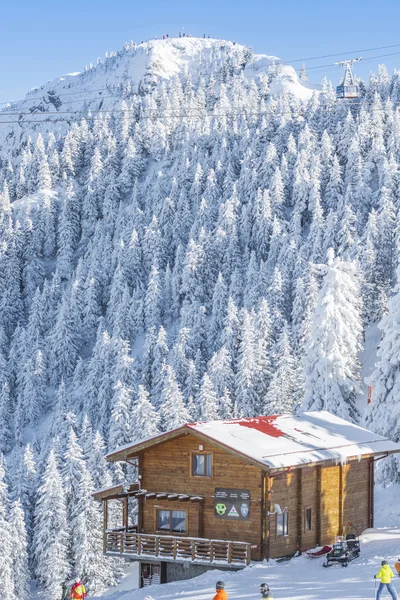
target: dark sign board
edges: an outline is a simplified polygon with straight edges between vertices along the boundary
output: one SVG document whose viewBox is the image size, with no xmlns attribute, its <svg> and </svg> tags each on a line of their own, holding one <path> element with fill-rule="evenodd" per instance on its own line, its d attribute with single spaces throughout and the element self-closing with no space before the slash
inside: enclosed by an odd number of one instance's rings
<svg viewBox="0 0 400 600">
<path fill-rule="evenodd" d="M 218 518 L 233 520 L 245 520 L 250 518 L 250 494 L 249 490 L 245 490 L 226 488 L 215 488 L 214 514 Z"/>
</svg>

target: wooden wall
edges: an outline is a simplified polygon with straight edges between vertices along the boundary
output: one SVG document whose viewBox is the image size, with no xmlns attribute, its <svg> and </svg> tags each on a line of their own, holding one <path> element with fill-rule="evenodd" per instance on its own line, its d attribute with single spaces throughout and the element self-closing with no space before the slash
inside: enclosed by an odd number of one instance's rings
<svg viewBox="0 0 400 600">
<path fill-rule="evenodd" d="M 344 526 L 347 527 L 349 523 L 353 523 L 359 533 L 369 527 L 374 526 L 370 519 L 369 508 L 369 497 L 368 492 L 369 472 L 369 461 L 365 459 L 359 462 L 354 462 L 343 467 L 343 485 L 344 483 L 343 493 Z"/>
<path fill-rule="evenodd" d="M 261 545 L 261 518 L 262 472 L 260 468 L 250 465 L 245 461 L 226 452 L 211 443 L 203 442 L 189 434 L 165 442 L 161 445 L 146 449 L 140 457 L 140 469 L 142 476 L 142 487 L 150 492 L 164 492 L 204 496 L 202 504 L 186 502 L 174 502 L 160 499 L 146 500 L 143 504 L 143 528 L 145 533 L 155 533 L 155 508 L 170 510 L 187 510 L 189 514 L 188 535 L 192 537 L 200 536 L 205 538 L 248 542 L 256 546 L 251 553 L 254 560 L 260 559 Z M 250 520 L 233 521 L 216 518 L 214 514 L 214 495 L 216 487 L 245 489 L 250 491 Z M 199 452 L 199 444 L 203 444 L 203 453 L 213 453 L 213 474 L 212 478 L 191 476 L 191 452 Z"/>
<path fill-rule="evenodd" d="M 252 558 L 257 560 L 268 555 L 272 558 L 293 554 L 298 547 L 311 548 L 319 544 L 331 544 L 335 536 L 345 534 L 347 525 L 351 522 L 359 532 L 372 525 L 370 517 L 371 511 L 369 489 L 369 459 L 355 461 L 343 466 L 306 466 L 269 476 L 256 467 L 208 442 L 203 442 L 191 434 L 169 440 L 158 446 L 147 448 L 140 456 L 140 471 L 142 475 L 142 487 L 149 492 L 175 493 L 201 496 L 205 499 L 201 503 L 172 501 L 165 499 L 148 499 L 143 502 L 142 530 L 146 533 L 156 533 L 156 509 L 188 511 L 187 536 L 248 542 L 257 547 L 252 550 Z M 225 488 L 249 489 L 251 499 L 249 520 L 233 521 L 216 518 L 214 514 L 214 495 L 216 487 Z M 191 453 L 199 451 L 199 444 L 203 445 L 203 452 L 213 454 L 213 477 L 193 477 L 191 473 Z M 268 515 L 269 501 L 278 505 L 289 512 L 289 536 L 277 536 L 276 515 Z M 311 530 L 305 530 L 305 508 L 311 508 Z"/>
<path fill-rule="evenodd" d="M 270 528 L 268 533 L 268 522 L 266 526 L 269 539 L 270 558 L 275 558 L 294 553 L 297 545 L 305 549 L 321 544 L 331 544 L 336 536 L 356 532 L 348 527 L 351 522 L 359 533 L 372 525 L 370 516 L 369 481 L 370 475 L 368 458 L 359 462 L 355 461 L 345 465 L 304 467 L 275 477 L 270 477 L 269 489 L 273 490 L 270 496 L 272 502 L 280 505 L 282 510 L 286 506 L 289 513 L 289 536 L 277 536 L 275 514 L 269 517 Z M 305 510 L 308 506 L 312 510 L 312 526 L 310 531 L 305 530 Z"/>
<path fill-rule="evenodd" d="M 270 558 L 274 558 L 291 555 L 295 553 L 298 540 L 298 533 L 299 529 L 298 522 L 298 498 L 300 478 L 301 476 L 300 470 L 292 470 L 291 472 L 275 477 L 270 477 L 269 482 L 270 498 L 272 503 L 278 504 L 282 510 L 286 508 L 288 512 L 289 524 L 289 536 L 277 536 L 277 530 L 276 525 L 278 517 L 274 514 L 269 515 L 268 519 L 269 523 L 269 540 L 266 551 L 266 555 L 270 554 Z"/>
</svg>

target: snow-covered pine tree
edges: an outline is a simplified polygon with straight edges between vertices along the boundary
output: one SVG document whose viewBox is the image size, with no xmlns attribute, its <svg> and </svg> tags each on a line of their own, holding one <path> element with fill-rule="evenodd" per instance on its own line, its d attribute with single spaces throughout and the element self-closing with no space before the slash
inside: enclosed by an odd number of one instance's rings
<svg viewBox="0 0 400 600">
<path fill-rule="evenodd" d="M 14 590 L 15 598 L 19 600 L 25 600 L 29 597 L 30 589 L 29 582 L 31 577 L 28 564 L 28 542 L 23 509 L 20 501 L 16 500 L 11 506 L 9 519 L 10 523 L 10 530 L 12 542 L 12 558 L 14 585 Z"/>
<path fill-rule="evenodd" d="M 92 594 L 103 590 L 116 582 L 112 561 L 103 555 L 103 544 L 101 528 L 102 516 L 100 510 L 91 495 L 94 490 L 93 481 L 84 464 L 82 474 L 71 511 L 69 526 L 72 533 L 72 542 L 71 547 L 73 564 L 76 571 L 85 582 L 88 592 Z"/>
<path fill-rule="evenodd" d="M 109 434 L 109 447 L 112 451 L 120 446 L 124 446 L 131 442 L 132 437 L 131 424 L 132 390 L 120 381 L 117 381 L 114 391 L 112 402 L 111 416 Z"/>
<path fill-rule="evenodd" d="M 137 397 L 133 404 L 130 417 L 131 417 L 131 429 L 132 443 L 136 442 L 155 435 L 159 432 L 158 427 L 159 416 L 155 409 L 150 401 L 150 396 L 144 385 L 139 385 L 138 388 Z"/>
<path fill-rule="evenodd" d="M 303 410 L 328 410 L 334 414 L 355 421 L 359 416 L 357 405 L 357 397 L 360 393 L 360 368 L 358 357 L 361 344 L 362 325 L 358 274 L 356 264 L 343 261 L 340 257 L 335 257 L 332 249 L 328 250 L 327 265 L 319 268 L 324 277 L 312 323 L 311 339 L 308 343 L 304 360 L 305 394 Z"/>
<path fill-rule="evenodd" d="M 68 558 L 68 544 L 69 540 L 65 494 L 60 473 L 57 466 L 55 453 L 52 449 L 48 457 L 39 488 L 35 512 L 35 525 L 33 543 L 33 549 L 35 564 L 35 574 L 41 590 L 49 600 L 61 600 L 62 583 L 66 580 L 71 568 Z"/>
<path fill-rule="evenodd" d="M 190 416 L 183 400 L 183 396 L 178 384 L 173 367 L 171 365 L 167 365 L 165 373 L 164 382 L 161 397 L 162 403 L 160 409 L 160 426 L 163 431 L 167 431 L 178 427 L 190 421 Z"/>
<path fill-rule="evenodd" d="M 366 425 L 379 434 L 397 441 L 400 441 L 400 416 L 397 399 L 400 382 L 400 356 L 399 352 L 400 344 L 400 328 L 399 324 L 400 304 L 400 265 L 397 269 L 397 282 L 393 294 L 388 302 L 388 314 L 384 315 L 378 326 L 381 332 L 382 338 L 377 353 L 379 359 L 374 371 L 366 382 L 373 387 L 373 401 L 368 406 L 365 417 Z M 378 472 L 379 482 L 386 486 L 400 481 L 400 463 L 396 454 L 386 459 Z"/>
<path fill-rule="evenodd" d="M 14 561 L 12 531 L 9 520 L 9 506 L 8 487 L 5 480 L 5 467 L 3 455 L 0 452 L 0 528 L 2 532 L 0 570 L 0 592 L 5 599 L 8 596 L 15 597 L 14 574 Z"/>
<path fill-rule="evenodd" d="M 200 421 L 211 421 L 218 420 L 219 417 L 218 412 L 218 405 L 217 396 L 211 380 L 208 374 L 205 373 L 202 380 L 197 402 L 198 406 L 198 417 Z"/>
<path fill-rule="evenodd" d="M 274 351 L 275 357 L 274 372 L 267 392 L 264 399 L 263 414 L 270 415 L 293 412 L 296 407 L 296 399 L 294 394 L 296 375 L 296 367 L 290 341 L 290 332 L 287 323 L 285 323 Z"/>
<path fill-rule="evenodd" d="M 256 341 L 254 327 L 254 321 L 252 315 L 245 309 L 243 309 L 239 350 L 238 352 L 236 382 L 236 397 L 237 407 L 240 415 L 246 417 L 254 416 L 257 412 L 259 408 L 259 398 L 257 392 L 257 381 L 258 373 Z"/>
</svg>

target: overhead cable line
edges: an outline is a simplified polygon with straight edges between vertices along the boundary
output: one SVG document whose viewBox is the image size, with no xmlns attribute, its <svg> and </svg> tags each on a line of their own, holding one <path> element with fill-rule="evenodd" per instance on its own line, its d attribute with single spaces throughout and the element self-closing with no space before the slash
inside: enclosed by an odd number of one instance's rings
<svg viewBox="0 0 400 600">
<path fill-rule="evenodd" d="M 138 116 L 137 121 L 150 119 L 155 120 L 159 120 L 172 119 L 176 118 L 180 119 L 189 117 L 198 121 L 207 118 L 229 118 L 243 116 L 245 117 L 271 115 L 270 111 L 258 112 L 234 112 L 225 114 L 211 113 L 201 115 L 197 113 L 187 113 L 168 115 L 142 115 Z M 59 119 L 21 120 L 0 121 L 0 125 L 18 124 L 22 126 L 23 124 L 28 123 L 36 124 L 49 123 L 55 124 L 60 123 L 69 123 L 73 122 L 73 118 L 69 119 L 64 117 Z M 369 108 L 369 112 L 379 111 L 383 112 L 387 112 L 386 106 L 375 107 L 371 104 L 355 101 L 351 101 L 345 106 L 349 108 L 356 105 L 362 108 L 364 107 Z M 98 119 L 101 121 L 127 121 L 131 119 L 122 116 L 118 117 L 109 117 Z M 331 111 L 338 107 L 344 105 L 335 103 L 333 106 L 320 106 L 318 110 Z M 295 114 L 291 111 L 283 111 L 278 114 L 289 114 L 294 117 L 304 117 L 300 114 Z M 98 117 L 83 117 L 87 120 L 96 120 Z M 395 101 L 390 104 L 400 104 L 400 101 Z"/>
<path fill-rule="evenodd" d="M 37 96 L 35 97 L 16 100 L 3 102 L 0 102 L 0 107 L 8 104 L 12 104 L 25 102 L 37 100 L 48 100 L 45 95 L 52 97 L 51 89 L 50 91 L 43 91 L 43 96 Z M 106 91 L 110 91 L 109 88 L 99 88 L 92 90 L 86 90 L 57 94 L 59 93 L 54 94 L 54 98 L 62 97 L 67 96 L 74 96 L 78 94 L 87 93 L 94 93 Z M 99 97 L 98 99 L 103 99 L 103 97 Z M 49 104 L 53 104 L 50 101 Z M 83 99 L 79 101 L 84 101 Z"/>
<path fill-rule="evenodd" d="M 288 61 L 281 61 L 286 64 L 290 64 L 298 62 L 303 62 L 311 60 L 315 60 L 324 58 L 328 58 L 340 56 L 346 54 L 346 55 L 355 53 L 366 52 L 377 50 L 388 49 L 398 47 L 400 47 L 400 44 L 395 44 L 397 45 L 384 46 L 372 48 L 362 49 L 331 54 L 305 58 Z"/>
</svg>

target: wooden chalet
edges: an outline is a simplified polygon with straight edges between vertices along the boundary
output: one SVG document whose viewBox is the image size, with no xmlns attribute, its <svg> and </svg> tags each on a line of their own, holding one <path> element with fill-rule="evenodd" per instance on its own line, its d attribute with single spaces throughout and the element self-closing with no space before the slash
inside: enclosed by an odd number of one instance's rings
<svg viewBox="0 0 400 600">
<path fill-rule="evenodd" d="M 187 578 L 213 566 L 225 568 L 242 568 L 252 561 L 293 555 L 298 549 L 331 543 L 336 535 L 343 535 L 350 524 L 359 532 L 373 525 L 374 501 L 374 462 L 400 450 L 400 445 L 326 412 L 309 412 L 300 416 L 283 415 L 189 424 L 113 452 L 106 457 L 109 462 L 122 461 L 137 467 L 138 480 L 127 487 L 121 485 L 94 493 L 94 497 L 104 502 L 104 550 L 107 555 L 119 555 L 138 562 L 141 575 L 141 585 Z M 110 523 L 110 508 L 113 504 L 121 507 L 121 521 Z"/>
</svg>

